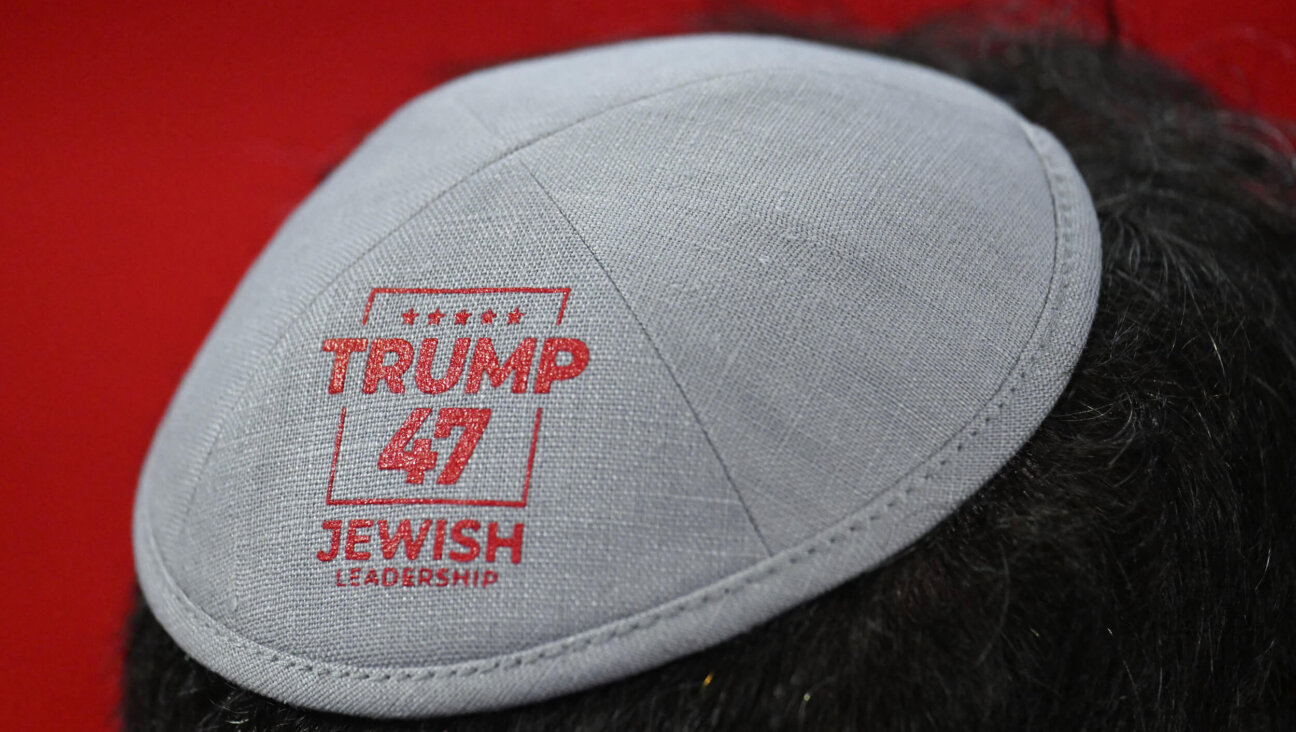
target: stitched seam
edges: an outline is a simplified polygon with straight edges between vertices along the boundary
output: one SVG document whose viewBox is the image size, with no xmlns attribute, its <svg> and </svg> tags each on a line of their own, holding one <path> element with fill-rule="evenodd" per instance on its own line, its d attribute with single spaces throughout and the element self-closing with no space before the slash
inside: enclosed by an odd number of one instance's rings
<svg viewBox="0 0 1296 732">
<path fill-rule="evenodd" d="M 742 494 L 738 489 L 729 469 L 692 402 L 655 340 L 629 302 L 622 290 L 588 242 L 553 196 L 525 162 L 519 161 L 521 165 L 563 218 L 571 230 L 575 234 L 610 284 L 643 334 L 672 381 L 693 418 L 698 428 L 718 463 L 730 487 L 743 509 L 756 536 L 766 551 L 767 557 L 773 556 L 773 552 L 758 525 L 750 508 Z"/>
<path fill-rule="evenodd" d="M 518 163 L 554 207 L 589 255 L 618 296 L 627 311 L 654 352 L 683 401 L 716 460 L 731 490 L 738 500 L 757 538 L 765 550 L 767 558 L 774 554 L 759 527 L 750 508 L 742 494 L 738 489 L 727 465 L 673 369 L 653 337 L 615 279 L 568 214 L 527 163 L 519 157 Z M 498 134 L 466 103 L 452 96 L 451 100 L 469 114 L 485 131 L 498 139 Z"/>
<path fill-rule="evenodd" d="M 145 504 L 143 513 L 150 552 L 168 586 L 167 591 L 185 614 L 214 634 L 282 668 L 321 676 L 369 681 L 375 683 L 409 681 L 481 675 L 521 667 L 599 646 L 703 607 L 765 581 L 858 534 L 939 475 L 935 472 L 955 458 L 948 454 L 933 467 L 929 458 L 923 475 L 896 493 L 897 484 L 883 494 L 894 493 L 891 498 L 866 516 L 828 530 L 751 568 L 741 580 L 722 580 L 723 587 L 712 586 L 691 597 L 643 613 L 632 622 L 617 621 L 581 636 L 504 656 L 464 662 L 451 666 L 416 670 L 367 671 L 356 668 L 343 668 L 343 664 L 308 662 L 261 645 L 233 633 L 195 606 L 178 587 L 162 562 Z M 1062 258 L 1055 261 L 1056 290 L 1050 290 L 1047 323 L 1041 317 L 1036 332 L 1040 337 L 1024 368 L 1019 355 L 1011 385 L 992 407 L 984 407 L 959 432 L 965 436 L 943 452 L 957 454 L 977 440 L 1014 397 L 1042 353 L 1048 352 L 1074 273 L 1074 210 L 1069 188 L 1029 127 L 1021 126 L 1044 168 L 1054 203 L 1056 235 L 1055 251 L 1062 249 Z"/>
</svg>

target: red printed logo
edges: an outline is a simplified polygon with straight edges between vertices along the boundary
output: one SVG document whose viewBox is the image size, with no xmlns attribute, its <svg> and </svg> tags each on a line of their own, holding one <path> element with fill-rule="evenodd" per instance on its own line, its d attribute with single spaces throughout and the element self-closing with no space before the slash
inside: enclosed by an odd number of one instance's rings
<svg viewBox="0 0 1296 732">
<path fill-rule="evenodd" d="M 327 383 L 320 386 L 340 402 L 332 465 L 324 498 L 327 505 L 457 505 L 525 508 L 539 442 L 546 396 L 582 374 L 591 358 L 586 343 L 561 329 L 570 294 L 570 288 L 488 287 L 454 289 L 374 288 L 365 303 L 357 331 L 323 339 L 320 351 L 332 357 Z M 379 408 L 350 411 L 363 414 L 364 424 L 348 423 L 348 407 L 367 400 Z M 341 460 L 357 449 L 372 452 L 357 459 Z M 385 446 L 374 450 L 373 434 L 384 435 Z"/>
</svg>

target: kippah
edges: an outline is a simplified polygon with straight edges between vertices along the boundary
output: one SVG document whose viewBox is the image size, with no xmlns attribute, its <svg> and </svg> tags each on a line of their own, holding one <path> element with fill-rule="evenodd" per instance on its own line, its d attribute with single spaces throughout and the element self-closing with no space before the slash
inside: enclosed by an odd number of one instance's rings
<svg viewBox="0 0 1296 732">
<path fill-rule="evenodd" d="M 232 682 L 291 705 L 369 717 L 417 717 L 498 709 L 592 688 L 725 641 L 889 559 L 952 513 L 1020 449 L 1060 396 L 1086 339 L 1099 291 L 1100 245 L 1095 210 L 1081 178 L 1056 140 L 983 91 L 937 72 L 859 52 L 772 37 L 705 35 L 619 44 L 502 66 L 452 81 L 402 107 L 296 210 L 246 275 L 186 375 L 155 438 L 140 480 L 132 533 L 138 576 L 149 607 L 185 652 Z"/>
</svg>

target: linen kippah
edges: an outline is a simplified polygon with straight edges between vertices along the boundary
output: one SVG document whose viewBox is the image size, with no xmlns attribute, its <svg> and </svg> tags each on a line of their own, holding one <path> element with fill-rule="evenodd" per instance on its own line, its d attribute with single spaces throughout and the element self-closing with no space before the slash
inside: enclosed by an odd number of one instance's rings
<svg viewBox="0 0 1296 732">
<path fill-rule="evenodd" d="M 1098 292 L 1101 242 L 1087 187 L 1056 140 L 983 91 L 940 73 L 873 55 L 784 39 L 719 35 L 625 43 L 503 66 L 463 77 L 409 103 L 380 128 L 289 218 L 242 282 L 185 377 L 156 436 L 140 481 L 132 534 L 139 579 L 151 611 L 185 651 L 228 680 L 288 704 L 369 717 L 416 717 L 497 709 L 591 688 L 722 642 L 887 560 L 954 511 L 1023 445 L 1060 396 L 1088 334 Z"/>
</svg>

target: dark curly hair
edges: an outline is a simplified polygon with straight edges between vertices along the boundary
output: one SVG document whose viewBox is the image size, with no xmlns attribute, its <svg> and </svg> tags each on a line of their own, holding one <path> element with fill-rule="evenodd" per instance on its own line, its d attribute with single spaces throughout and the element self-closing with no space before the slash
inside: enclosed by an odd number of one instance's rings
<svg viewBox="0 0 1296 732">
<path fill-rule="evenodd" d="M 289 707 L 231 684 L 183 654 L 140 600 L 131 624 L 122 715 L 129 730 L 451 730 L 456 732 L 642 730 L 1296 730 L 1296 290 L 1296 189 L 1288 137 L 1262 119 L 1223 107 L 1186 76 L 1107 37 L 985 24 L 975 17 L 951 17 L 867 45 L 959 75 L 997 95 L 1063 141 L 1090 188 L 1101 224 L 1104 253 L 1101 296 L 1092 332 L 1068 388 L 1031 440 L 961 509 L 891 562 L 724 644 L 617 683 L 522 708 L 422 722 L 373 722 Z"/>
</svg>

